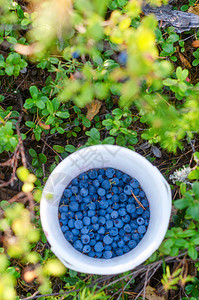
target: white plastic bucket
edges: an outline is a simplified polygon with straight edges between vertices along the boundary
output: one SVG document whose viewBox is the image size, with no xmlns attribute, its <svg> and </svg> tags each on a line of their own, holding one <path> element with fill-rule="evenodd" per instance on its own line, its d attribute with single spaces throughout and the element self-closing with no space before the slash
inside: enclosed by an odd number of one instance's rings
<svg viewBox="0 0 199 300">
<path fill-rule="evenodd" d="M 53 252 L 62 262 L 66 267 L 80 272 L 94 274 L 118 274 L 132 269 L 145 261 L 160 245 L 166 233 L 171 212 L 171 191 L 168 184 L 157 168 L 152 165 L 149 161 L 140 155 L 133 151 L 122 147 L 110 145 L 99 145 L 88 147 L 80 150 L 70 155 L 61 162 L 54 170 L 47 181 L 43 191 L 40 209 L 41 221 L 43 229 Z M 103 168 L 105 167 L 112 167 L 120 170 L 137 179 L 148 198 L 150 210 L 150 222 L 146 233 L 136 248 L 125 254 L 111 259 L 92 258 L 75 250 L 71 244 L 65 238 L 60 227 L 58 217 L 58 208 L 60 200 L 64 190 L 71 180 L 83 172 L 93 168 Z"/>
</svg>

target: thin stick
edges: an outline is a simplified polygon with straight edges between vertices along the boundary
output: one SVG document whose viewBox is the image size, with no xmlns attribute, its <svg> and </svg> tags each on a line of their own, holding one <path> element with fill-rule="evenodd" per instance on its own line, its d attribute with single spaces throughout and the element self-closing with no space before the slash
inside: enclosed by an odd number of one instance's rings
<svg viewBox="0 0 199 300">
<path fill-rule="evenodd" d="M 142 204 L 137 198 L 131 190 L 131 192 L 132 194 L 139 206 L 140 206 L 145 210 L 146 210 L 144 206 Z"/>
</svg>

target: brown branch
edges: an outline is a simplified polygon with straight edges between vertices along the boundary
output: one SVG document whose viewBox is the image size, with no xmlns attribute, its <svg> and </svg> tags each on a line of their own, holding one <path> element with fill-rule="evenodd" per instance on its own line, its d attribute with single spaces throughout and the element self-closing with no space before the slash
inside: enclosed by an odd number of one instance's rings
<svg viewBox="0 0 199 300">
<path fill-rule="evenodd" d="M 139 206 L 140 206 L 145 210 L 146 210 L 144 206 L 142 204 L 137 198 L 133 192 L 131 191 L 132 194 Z"/>
</svg>

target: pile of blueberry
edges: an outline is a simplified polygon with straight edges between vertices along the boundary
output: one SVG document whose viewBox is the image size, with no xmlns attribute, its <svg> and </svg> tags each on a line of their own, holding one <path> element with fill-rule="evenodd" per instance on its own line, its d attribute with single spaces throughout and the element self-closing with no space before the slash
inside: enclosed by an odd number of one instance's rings
<svg viewBox="0 0 199 300">
<path fill-rule="evenodd" d="M 137 180 L 118 170 L 111 168 L 93 169 L 79 175 L 78 177 L 74 178 L 64 191 L 59 207 L 59 218 L 61 229 L 65 237 L 73 246 L 77 250 L 92 257 L 109 259 L 124 254 L 135 248 L 143 237 L 148 227 L 150 215 L 148 201 L 144 192 L 141 188 Z"/>
</svg>

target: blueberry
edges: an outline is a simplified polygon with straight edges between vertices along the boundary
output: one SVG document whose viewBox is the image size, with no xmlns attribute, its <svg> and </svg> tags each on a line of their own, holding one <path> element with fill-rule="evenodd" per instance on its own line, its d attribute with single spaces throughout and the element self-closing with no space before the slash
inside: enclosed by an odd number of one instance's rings
<svg viewBox="0 0 199 300">
<path fill-rule="evenodd" d="M 138 225 L 142 225 L 146 222 L 145 221 L 142 217 L 138 217 L 137 220 L 136 220 Z"/>
<path fill-rule="evenodd" d="M 135 221 L 131 221 L 130 224 L 132 230 L 136 230 L 138 227 L 138 223 L 137 225 L 136 219 Z"/>
<path fill-rule="evenodd" d="M 68 218 L 71 219 L 74 217 L 74 212 L 70 211 L 67 213 Z"/>
<path fill-rule="evenodd" d="M 123 248 L 124 253 L 126 253 L 130 251 L 130 249 L 126 244 Z"/>
<path fill-rule="evenodd" d="M 94 168 L 92 171 L 91 169 L 88 173 L 88 176 L 92 179 L 93 179 L 97 178 L 98 174 L 96 170 Z"/>
<path fill-rule="evenodd" d="M 114 210 L 111 212 L 111 216 L 114 220 L 115 219 L 118 217 L 118 211 Z"/>
<path fill-rule="evenodd" d="M 64 196 L 68 198 L 70 198 L 72 195 L 72 193 L 70 189 L 65 189 L 64 192 Z"/>
<path fill-rule="evenodd" d="M 118 60 L 121 65 L 126 65 L 127 61 L 127 55 L 126 51 L 122 51 L 118 56 Z"/>
<path fill-rule="evenodd" d="M 115 249 L 117 248 L 117 243 L 115 242 L 112 243 L 112 248 Z"/>
<path fill-rule="evenodd" d="M 103 243 L 101 242 L 97 242 L 94 247 L 94 250 L 97 252 L 102 252 L 104 249 Z"/>
<path fill-rule="evenodd" d="M 113 242 L 113 238 L 109 235 L 108 234 L 104 236 L 103 241 L 104 243 L 108 245 L 112 243 Z"/>
<path fill-rule="evenodd" d="M 134 188 L 133 191 L 133 193 L 137 196 L 139 196 L 140 189 L 138 188 Z"/>
<path fill-rule="evenodd" d="M 126 174 L 125 173 L 122 177 L 123 182 L 128 183 L 130 182 L 131 178 Z"/>
<path fill-rule="evenodd" d="M 83 216 L 83 221 L 84 225 L 88 226 L 89 224 L 90 226 L 91 221 L 89 217 L 85 216 L 84 218 Z"/>
<path fill-rule="evenodd" d="M 110 245 L 105 245 L 104 248 L 104 250 L 112 250 L 112 246 Z"/>
<path fill-rule="evenodd" d="M 83 211 L 84 211 L 88 208 L 87 207 L 86 203 L 81 203 L 80 205 L 80 209 Z"/>
<path fill-rule="evenodd" d="M 97 231 L 99 229 L 99 225 L 100 224 L 96 223 L 92 225 L 92 229 L 95 231 Z"/>
<path fill-rule="evenodd" d="M 95 202 L 92 202 L 88 204 L 88 208 L 91 210 L 95 210 L 96 209 L 96 205 Z"/>
<path fill-rule="evenodd" d="M 78 220 L 83 218 L 83 213 L 81 211 L 77 211 L 75 214 L 76 219 Z"/>
<path fill-rule="evenodd" d="M 111 190 L 113 192 L 111 193 L 118 194 L 119 192 L 119 191 L 118 187 L 114 186 L 113 186 Z"/>
<path fill-rule="evenodd" d="M 79 179 L 75 178 L 71 181 L 72 185 L 78 185 L 78 180 Z"/>
<path fill-rule="evenodd" d="M 108 202 L 105 200 L 101 200 L 99 204 L 100 208 L 105 209 L 109 208 L 108 207 Z"/>
<path fill-rule="evenodd" d="M 116 255 L 119 256 L 123 255 L 123 249 L 119 248 L 117 249 L 116 250 Z"/>
<path fill-rule="evenodd" d="M 144 225 L 147 226 L 149 225 L 149 220 L 146 219 Z"/>
<path fill-rule="evenodd" d="M 81 229 L 81 233 L 84 234 L 88 234 L 89 230 L 90 229 L 86 226 L 85 226 Z"/>
<path fill-rule="evenodd" d="M 126 194 L 122 193 L 119 195 L 119 197 L 121 202 L 123 202 L 127 200 L 127 198 Z"/>
<path fill-rule="evenodd" d="M 80 57 L 80 53 L 78 51 L 74 51 L 72 54 L 72 58 L 77 59 Z"/>
<path fill-rule="evenodd" d="M 83 179 L 84 180 L 88 180 L 88 175 L 85 173 L 83 173 L 79 175 L 79 179 L 82 180 Z"/>
<path fill-rule="evenodd" d="M 132 190 L 133 190 L 131 186 L 130 185 L 126 185 L 124 188 L 124 193 L 127 195 L 132 195 Z"/>
<path fill-rule="evenodd" d="M 128 224 L 127 223 L 124 227 L 125 232 L 130 233 L 131 231 L 131 226 Z"/>
<path fill-rule="evenodd" d="M 148 211 L 144 211 L 142 215 L 142 216 L 144 219 L 148 219 L 150 216 L 150 212 Z"/>
<path fill-rule="evenodd" d="M 93 180 L 93 186 L 97 188 L 98 187 L 100 186 L 100 181 L 98 179 L 94 179 L 96 180 Z"/>
<path fill-rule="evenodd" d="M 117 236 L 118 234 L 118 228 L 114 227 L 112 227 L 109 232 L 110 236 Z"/>
<path fill-rule="evenodd" d="M 114 241 L 119 241 L 120 238 L 119 235 L 115 235 L 117 236 L 114 236 Z"/>
<path fill-rule="evenodd" d="M 69 228 L 68 226 L 63 225 L 61 228 L 62 232 L 66 232 Z"/>
<path fill-rule="evenodd" d="M 136 210 L 136 213 L 139 215 L 143 214 L 144 211 L 142 207 L 138 207 Z"/>
<path fill-rule="evenodd" d="M 110 214 L 106 214 L 105 216 L 106 220 L 110 220 L 111 219 L 111 215 Z"/>
<path fill-rule="evenodd" d="M 97 179 L 101 184 L 104 180 L 104 177 L 102 175 L 98 175 Z"/>
<path fill-rule="evenodd" d="M 120 182 L 118 178 L 113 178 L 112 180 L 111 178 L 111 183 L 114 187 L 115 186 L 119 185 L 119 181 Z"/>
<path fill-rule="evenodd" d="M 100 196 L 104 196 L 106 194 L 105 189 L 101 188 L 100 187 L 97 191 L 98 195 Z"/>
<path fill-rule="evenodd" d="M 112 196 L 112 201 L 115 203 L 119 202 L 119 196 L 117 194 Z"/>
<path fill-rule="evenodd" d="M 140 225 L 142 226 L 138 226 L 138 233 L 142 234 L 146 232 L 146 226 L 144 225 Z"/>
<path fill-rule="evenodd" d="M 132 240 L 138 241 L 139 239 L 139 234 L 137 233 L 133 233 L 132 236 Z"/>
<path fill-rule="evenodd" d="M 83 199 L 81 195 L 77 194 L 79 195 L 76 195 L 75 200 L 76 201 L 79 203 L 82 202 Z"/>
<path fill-rule="evenodd" d="M 90 251 L 88 254 L 90 258 L 91 257 L 94 258 L 96 254 L 94 251 Z"/>
<path fill-rule="evenodd" d="M 126 209 L 125 208 L 121 208 L 118 210 L 118 214 L 121 216 L 125 216 L 126 214 Z"/>
<path fill-rule="evenodd" d="M 113 226 L 113 221 L 112 220 L 108 220 L 107 222 L 106 220 L 106 227 L 107 229 L 111 229 Z"/>
<path fill-rule="evenodd" d="M 99 175 L 105 175 L 105 169 L 99 169 L 98 172 Z"/>
<path fill-rule="evenodd" d="M 145 199 L 144 198 L 141 202 L 144 207 L 147 208 L 149 205 L 148 201 Z"/>
<path fill-rule="evenodd" d="M 68 227 L 70 228 L 74 228 L 75 227 L 75 223 L 74 219 L 70 219 L 68 222 Z"/>
<path fill-rule="evenodd" d="M 106 221 L 105 217 L 104 216 L 100 216 L 99 219 L 99 223 L 100 225 L 104 225 Z"/>
<path fill-rule="evenodd" d="M 92 201 L 92 197 L 89 195 L 87 195 L 87 196 L 83 198 L 83 201 L 87 204 L 88 204 Z"/>
<path fill-rule="evenodd" d="M 137 244 L 136 240 L 130 240 L 128 243 L 129 248 L 132 249 L 136 247 L 137 245 Z"/>
<path fill-rule="evenodd" d="M 91 222 L 94 224 L 98 222 L 98 217 L 97 216 L 93 216 L 91 219 Z"/>
<path fill-rule="evenodd" d="M 90 244 L 91 247 L 95 245 L 96 244 L 96 240 L 95 239 L 91 239 L 89 244 Z"/>
<path fill-rule="evenodd" d="M 88 188 L 89 192 L 90 195 L 94 195 L 96 192 L 96 188 L 92 185 L 91 184 Z"/>
<path fill-rule="evenodd" d="M 136 206 L 133 204 L 127 204 L 126 209 L 128 213 L 132 213 L 136 211 Z"/>
<path fill-rule="evenodd" d="M 88 217 L 96 216 L 94 215 L 96 214 L 95 210 L 88 210 Z"/>
<path fill-rule="evenodd" d="M 73 231 L 72 232 L 74 236 L 78 236 L 80 234 L 80 230 L 76 228 L 75 228 L 71 230 Z"/>
<path fill-rule="evenodd" d="M 125 223 L 131 222 L 130 221 L 131 219 L 129 215 L 127 213 L 126 215 L 122 217 L 122 221 Z"/>
<path fill-rule="evenodd" d="M 97 241 L 101 240 L 101 238 L 100 234 L 97 233 L 95 236 L 96 241 Z"/>
<path fill-rule="evenodd" d="M 114 210 L 118 210 L 120 207 L 121 206 L 117 203 L 114 203 L 112 206 L 112 207 Z"/>
<path fill-rule="evenodd" d="M 73 233 L 71 231 L 67 231 L 65 232 L 65 236 L 67 240 L 68 241 L 72 241 L 73 239 Z"/>
<path fill-rule="evenodd" d="M 73 194 L 77 194 L 78 192 L 78 187 L 77 186 L 73 186 L 71 187 L 71 191 Z"/>
<path fill-rule="evenodd" d="M 105 228 L 102 226 L 101 226 L 98 231 L 99 234 L 105 234 Z"/>
<path fill-rule="evenodd" d="M 102 256 L 102 252 L 96 252 L 96 254 L 97 258 L 103 257 Z"/>
<path fill-rule="evenodd" d="M 61 218 L 62 220 L 66 220 L 68 216 L 68 214 L 64 212 L 65 213 L 61 213 Z"/>
<path fill-rule="evenodd" d="M 61 206 L 59 209 L 60 213 L 64 212 L 68 212 L 68 206 Z"/>
<path fill-rule="evenodd" d="M 81 188 L 80 191 L 80 195 L 84 197 L 86 197 L 88 194 L 88 189 L 86 188 Z"/>
<path fill-rule="evenodd" d="M 117 170 L 116 169 L 116 173 L 114 174 L 116 174 L 116 178 L 121 179 L 123 174 L 121 171 Z"/>
<path fill-rule="evenodd" d="M 77 229 L 81 229 L 83 226 L 83 222 L 80 220 L 76 220 L 74 225 L 75 225 L 76 230 Z"/>
<path fill-rule="evenodd" d="M 113 210 L 113 209 L 109 206 L 106 211 L 107 211 L 108 214 L 111 214 Z"/>
<path fill-rule="evenodd" d="M 130 185 L 134 188 L 137 188 L 139 186 L 139 182 L 135 179 L 133 179 L 130 181 Z"/>
<path fill-rule="evenodd" d="M 106 210 L 102 209 L 101 208 L 98 212 L 99 215 L 101 216 L 105 216 L 106 212 Z"/>
<path fill-rule="evenodd" d="M 94 234 L 91 230 L 88 234 L 91 240 L 92 239 L 94 238 Z"/>
<path fill-rule="evenodd" d="M 83 244 L 89 244 L 90 240 L 90 239 L 89 235 L 85 234 L 84 233 L 81 237 L 81 240 Z"/>
<path fill-rule="evenodd" d="M 91 250 L 91 249 L 90 245 L 85 245 L 82 250 L 84 254 L 85 253 L 89 253 Z"/>
<path fill-rule="evenodd" d="M 88 181 L 86 180 L 82 180 L 84 179 L 80 180 L 79 187 L 81 188 L 85 187 L 86 189 L 88 186 Z"/>
<path fill-rule="evenodd" d="M 103 189 L 104 187 L 105 190 L 109 190 L 111 188 L 111 184 L 110 184 L 109 180 L 104 180 L 101 185 Z"/>
<path fill-rule="evenodd" d="M 124 229 L 122 228 L 120 229 L 119 230 L 119 235 L 123 237 L 123 235 L 124 237 L 126 233 Z"/>
<path fill-rule="evenodd" d="M 127 234 L 123 237 L 124 242 L 128 242 L 130 240 L 130 236 L 131 235 Z"/>
<path fill-rule="evenodd" d="M 83 245 L 81 241 L 80 240 L 76 240 L 73 245 L 76 250 L 81 251 L 82 251 L 83 247 Z"/>
<path fill-rule="evenodd" d="M 114 222 L 115 227 L 118 228 L 122 228 L 124 223 L 123 222 L 121 219 L 115 219 Z"/>
<path fill-rule="evenodd" d="M 115 174 L 115 170 L 112 168 L 108 168 L 105 172 L 105 174 L 108 178 L 112 178 L 114 175 Z"/>
<path fill-rule="evenodd" d="M 112 258 L 112 252 L 109 250 L 103 252 L 103 256 L 105 259 L 109 259 Z"/>
<path fill-rule="evenodd" d="M 119 246 L 117 247 L 123 248 L 125 244 L 124 240 L 122 239 L 120 239 L 117 244 Z"/>
</svg>

